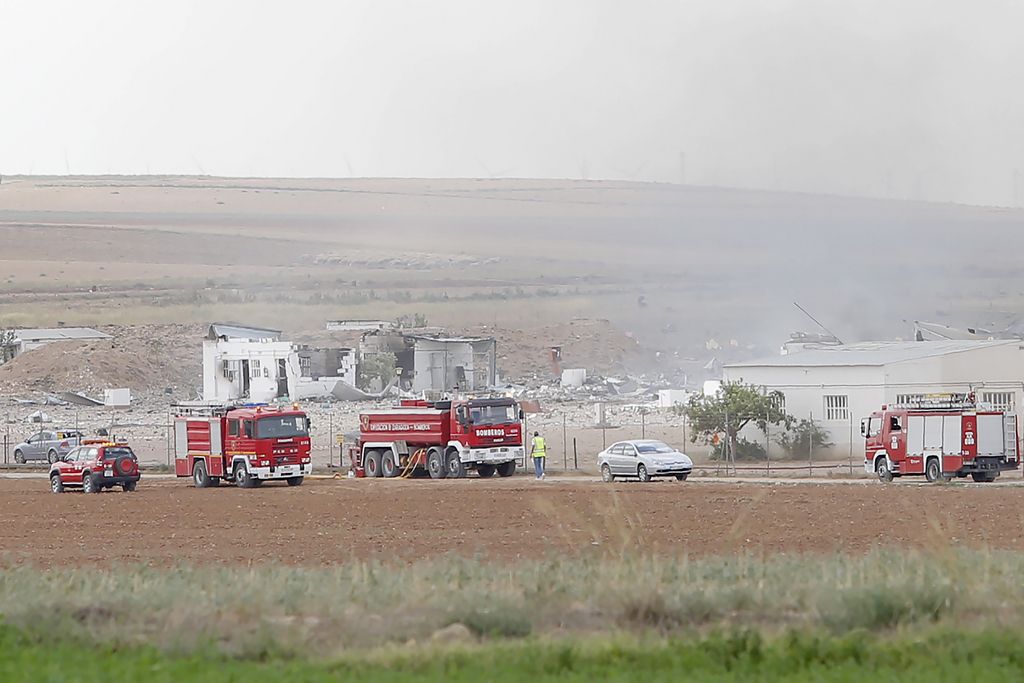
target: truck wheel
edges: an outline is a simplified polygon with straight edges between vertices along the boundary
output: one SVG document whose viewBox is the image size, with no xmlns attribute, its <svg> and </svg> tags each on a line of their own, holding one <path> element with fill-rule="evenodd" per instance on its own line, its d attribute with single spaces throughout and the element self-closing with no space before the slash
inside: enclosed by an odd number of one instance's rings
<svg viewBox="0 0 1024 683">
<path fill-rule="evenodd" d="M 122 484 L 122 488 L 124 492 L 134 492 L 137 487 L 137 481 L 127 481 Z"/>
<path fill-rule="evenodd" d="M 446 459 L 447 471 L 448 478 L 463 478 L 466 473 L 465 465 L 462 462 L 458 450 L 453 448 L 449 452 Z"/>
<path fill-rule="evenodd" d="M 367 462 L 362 467 L 366 468 L 368 477 L 379 477 L 381 474 L 381 451 L 367 451 Z"/>
<path fill-rule="evenodd" d="M 26 460 L 23 452 L 19 449 L 20 450 L 15 450 L 14 455 L 15 462 L 19 464 L 25 464 Z"/>
<path fill-rule="evenodd" d="M 476 468 L 478 475 L 482 478 L 489 478 L 495 473 L 496 467 L 490 464 L 480 464 Z"/>
<path fill-rule="evenodd" d="M 88 493 L 99 493 L 101 489 L 97 484 L 96 480 L 91 472 L 84 472 L 82 482 L 83 492 Z"/>
<path fill-rule="evenodd" d="M 61 478 L 59 474 L 53 474 L 50 479 L 51 483 L 51 489 L 53 493 L 63 493 L 65 489 L 64 488 Z"/>
<path fill-rule="evenodd" d="M 428 451 L 427 460 L 427 468 L 431 478 L 436 479 L 443 479 L 447 477 L 447 467 L 441 450 L 437 448 L 433 448 Z"/>
<path fill-rule="evenodd" d="M 394 478 L 399 474 L 399 470 L 393 450 L 389 449 L 384 451 L 380 460 L 380 465 L 381 475 L 386 478 Z"/>
<path fill-rule="evenodd" d="M 297 476 L 295 477 L 291 477 L 286 480 L 288 485 L 292 487 L 302 485 L 304 478 L 303 476 Z"/>
<path fill-rule="evenodd" d="M 876 460 L 875 467 L 875 471 L 880 481 L 884 483 L 892 482 L 893 478 L 893 474 L 888 467 L 887 461 L 885 457 L 881 457 Z"/>
<path fill-rule="evenodd" d="M 995 481 L 997 475 L 990 473 L 981 472 L 971 473 L 972 480 L 979 483 L 990 483 Z"/>
<path fill-rule="evenodd" d="M 516 469 L 516 461 L 514 460 L 497 465 L 496 470 L 499 477 L 508 477 L 513 475 Z"/>
<path fill-rule="evenodd" d="M 201 460 L 195 462 L 193 472 L 193 480 L 195 488 L 205 488 L 212 485 L 211 479 L 208 475 L 205 462 Z"/>
<path fill-rule="evenodd" d="M 931 483 L 934 483 L 942 479 L 938 458 L 932 458 L 928 460 L 925 472 L 926 480 Z"/>
<path fill-rule="evenodd" d="M 234 475 L 236 485 L 242 488 L 253 488 L 256 486 L 255 481 L 250 475 L 245 464 L 240 462 L 235 466 Z"/>
</svg>

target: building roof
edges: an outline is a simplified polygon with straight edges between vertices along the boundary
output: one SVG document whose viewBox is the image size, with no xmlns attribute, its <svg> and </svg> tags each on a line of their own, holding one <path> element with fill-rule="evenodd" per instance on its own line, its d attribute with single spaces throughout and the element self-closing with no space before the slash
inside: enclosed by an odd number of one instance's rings
<svg viewBox="0 0 1024 683">
<path fill-rule="evenodd" d="M 494 342 L 496 338 L 490 337 L 436 337 L 425 335 L 403 335 L 407 338 L 419 341 L 423 341 L 434 342 L 444 344 L 458 344 L 488 342 Z"/>
<path fill-rule="evenodd" d="M 280 330 L 241 325 L 234 323 L 214 323 L 210 325 L 207 337 L 212 340 L 223 338 L 232 339 L 254 340 L 271 339 L 278 339 L 282 334 Z"/>
<path fill-rule="evenodd" d="M 111 335 L 90 328 L 71 327 L 20 329 L 15 331 L 15 339 L 24 342 L 74 340 L 109 339 Z"/>
<path fill-rule="evenodd" d="M 823 367 L 846 366 L 881 366 L 926 358 L 1014 344 L 1020 344 L 1020 340 L 943 340 L 938 341 L 904 342 L 865 342 L 804 351 L 765 358 L 727 364 L 725 368 L 768 367 Z"/>
</svg>

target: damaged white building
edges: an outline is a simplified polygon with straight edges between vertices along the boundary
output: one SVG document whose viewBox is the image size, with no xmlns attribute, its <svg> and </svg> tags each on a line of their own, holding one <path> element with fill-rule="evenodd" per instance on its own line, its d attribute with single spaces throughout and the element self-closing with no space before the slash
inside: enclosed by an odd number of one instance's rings
<svg viewBox="0 0 1024 683">
<path fill-rule="evenodd" d="M 207 401 L 224 401 L 246 399 L 256 402 L 269 402 L 277 400 L 296 400 L 334 395 L 339 398 L 348 398 L 356 382 L 356 352 L 352 349 L 314 349 L 282 340 L 280 330 L 221 323 L 211 325 L 203 345 L 203 398 Z"/>
</svg>

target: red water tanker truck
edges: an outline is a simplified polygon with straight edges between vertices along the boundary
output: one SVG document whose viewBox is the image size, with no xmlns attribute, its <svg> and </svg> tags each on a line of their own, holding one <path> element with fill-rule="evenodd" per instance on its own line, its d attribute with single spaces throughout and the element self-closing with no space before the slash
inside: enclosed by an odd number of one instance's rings
<svg viewBox="0 0 1024 683">
<path fill-rule="evenodd" d="M 474 469 L 480 477 L 489 477 L 496 473 L 503 478 L 514 474 L 518 461 L 524 457 L 522 414 L 517 403 L 511 398 L 475 398 L 438 401 L 403 400 L 394 408 L 365 412 L 360 415 L 359 443 L 350 450 L 353 471 L 368 477 L 395 477 L 425 470 L 434 479 L 461 478 Z"/>
</svg>

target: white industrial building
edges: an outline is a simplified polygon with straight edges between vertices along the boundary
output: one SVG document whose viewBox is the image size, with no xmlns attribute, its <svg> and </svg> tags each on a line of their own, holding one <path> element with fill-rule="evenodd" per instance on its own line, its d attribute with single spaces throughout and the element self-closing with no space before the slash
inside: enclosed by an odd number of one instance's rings
<svg viewBox="0 0 1024 683">
<path fill-rule="evenodd" d="M 852 441 L 856 455 L 862 446 L 859 421 L 884 404 L 904 403 L 924 394 L 950 392 L 960 393 L 975 392 L 977 400 L 1000 409 L 1013 410 L 1024 403 L 1024 341 L 1014 340 L 959 340 L 900 342 L 868 342 L 795 352 L 784 355 L 726 365 L 723 370 L 725 380 L 765 387 L 768 391 L 779 390 L 784 396 L 786 411 L 799 419 L 813 418 L 827 429 L 838 453 L 846 454 Z"/>
<path fill-rule="evenodd" d="M 33 350 L 54 342 L 66 342 L 71 341 L 80 342 L 111 339 L 111 335 L 90 328 L 74 327 L 60 327 L 56 328 L 20 329 L 14 331 L 13 336 L 5 353 L 0 353 L 0 363 L 5 356 L 11 358 L 16 357 L 22 353 Z"/>
</svg>

